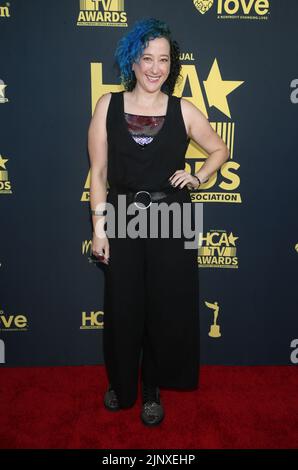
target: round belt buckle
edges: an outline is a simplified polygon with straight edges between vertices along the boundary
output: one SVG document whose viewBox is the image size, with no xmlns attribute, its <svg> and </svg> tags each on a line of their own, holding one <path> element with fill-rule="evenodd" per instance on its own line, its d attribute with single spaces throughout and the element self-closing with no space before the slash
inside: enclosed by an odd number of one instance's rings
<svg viewBox="0 0 298 470">
<path fill-rule="evenodd" d="M 152 203 L 152 201 L 150 193 L 146 191 L 138 191 L 134 196 L 134 204 L 140 209 L 147 209 Z M 142 204 L 144 205 L 142 206 L 138 205 L 138 202 Z M 145 204 L 149 202 L 149 204 L 147 205 Z M 143 194 L 141 197 L 140 195 L 143 193 Z M 140 201 L 137 201 L 137 197 L 138 199 Z"/>
</svg>

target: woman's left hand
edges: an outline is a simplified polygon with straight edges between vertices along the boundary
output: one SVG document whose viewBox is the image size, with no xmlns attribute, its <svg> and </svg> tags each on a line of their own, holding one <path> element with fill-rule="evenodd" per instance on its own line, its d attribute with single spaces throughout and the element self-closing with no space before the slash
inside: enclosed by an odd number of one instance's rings
<svg viewBox="0 0 298 470">
<path fill-rule="evenodd" d="M 169 179 L 170 183 L 175 187 L 179 186 L 181 190 L 185 185 L 186 185 L 188 189 L 197 189 L 200 185 L 198 179 L 190 174 L 184 170 L 177 170 Z"/>
</svg>

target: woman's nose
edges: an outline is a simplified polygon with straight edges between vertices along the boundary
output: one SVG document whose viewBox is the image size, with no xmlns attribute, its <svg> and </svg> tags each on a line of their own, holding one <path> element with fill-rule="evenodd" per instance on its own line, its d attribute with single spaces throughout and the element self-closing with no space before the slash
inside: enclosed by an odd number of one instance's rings
<svg viewBox="0 0 298 470">
<path fill-rule="evenodd" d="M 152 66 L 151 68 L 153 73 L 157 74 L 159 70 L 159 66 L 158 62 L 154 62 L 153 61 Z"/>
</svg>

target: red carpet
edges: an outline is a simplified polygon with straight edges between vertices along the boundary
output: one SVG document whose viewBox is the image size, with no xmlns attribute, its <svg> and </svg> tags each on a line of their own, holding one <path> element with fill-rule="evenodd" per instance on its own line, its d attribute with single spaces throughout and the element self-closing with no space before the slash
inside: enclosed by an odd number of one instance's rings
<svg viewBox="0 0 298 470">
<path fill-rule="evenodd" d="M 0 448 L 16 448 L 114 449 L 162 449 L 240 449 L 276 449 L 298 448 L 298 404 L 297 400 L 298 380 L 297 369 L 293 366 L 273 366 L 238 367 L 202 366 L 200 388 L 196 391 L 179 392 L 171 390 L 160 390 L 166 415 L 162 424 L 155 428 L 148 428 L 141 423 L 139 416 L 141 403 L 140 398 L 133 408 L 112 413 L 103 407 L 102 400 L 107 384 L 104 366 L 79 366 L 81 367 L 2 368 L 0 374 Z"/>
</svg>

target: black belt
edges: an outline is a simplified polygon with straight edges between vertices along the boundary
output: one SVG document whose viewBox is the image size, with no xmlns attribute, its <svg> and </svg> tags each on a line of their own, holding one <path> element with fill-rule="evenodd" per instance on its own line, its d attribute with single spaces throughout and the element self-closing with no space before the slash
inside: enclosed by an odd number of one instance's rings
<svg viewBox="0 0 298 470">
<path fill-rule="evenodd" d="M 115 191 L 119 194 L 125 194 L 127 197 L 129 203 L 134 202 L 136 206 L 140 209 L 147 209 L 153 202 L 161 200 L 173 193 L 179 191 L 180 187 L 171 187 L 162 191 L 150 191 L 144 190 L 132 191 L 126 188 L 117 185 L 110 188 L 110 191 Z"/>
</svg>

